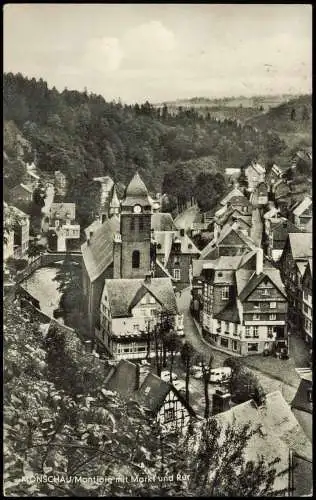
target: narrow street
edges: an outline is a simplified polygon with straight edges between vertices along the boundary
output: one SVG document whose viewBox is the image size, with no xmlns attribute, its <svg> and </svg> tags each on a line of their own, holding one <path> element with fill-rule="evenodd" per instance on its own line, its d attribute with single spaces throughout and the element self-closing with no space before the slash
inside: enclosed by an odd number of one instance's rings
<svg viewBox="0 0 316 500">
<path fill-rule="evenodd" d="M 213 366 L 215 367 L 223 366 L 223 362 L 232 354 L 230 354 L 216 350 L 202 338 L 194 322 L 189 309 L 191 296 L 189 287 L 182 291 L 181 296 L 177 295 L 177 302 L 179 310 L 184 316 L 184 327 L 185 339 L 189 341 L 197 352 L 204 354 L 208 354 L 212 353 L 213 357 Z M 260 370 L 260 360 L 257 358 L 256 366 L 247 366 L 258 378 L 262 386 L 266 393 L 279 390 L 287 402 L 290 403 L 293 399 L 299 384 L 299 379 L 297 376 L 297 387 L 292 384 L 288 384 L 285 380 L 279 380 L 265 373 Z M 262 358 L 263 363 L 266 358 Z M 277 362 L 280 360 L 274 360 Z"/>
</svg>

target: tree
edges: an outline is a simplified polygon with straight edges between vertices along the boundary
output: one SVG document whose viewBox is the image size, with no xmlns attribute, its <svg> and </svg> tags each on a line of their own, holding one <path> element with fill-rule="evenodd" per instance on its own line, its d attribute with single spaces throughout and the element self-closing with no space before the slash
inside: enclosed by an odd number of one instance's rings
<svg viewBox="0 0 316 500">
<path fill-rule="evenodd" d="M 229 385 L 231 395 L 234 402 L 238 403 L 242 403 L 249 400 L 249 399 L 253 399 L 259 405 L 263 405 L 265 398 L 265 392 L 258 379 L 252 372 L 241 364 L 239 360 L 234 360 L 233 358 L 229 358 L 225 361 L 224 366 L 229 366 L 232 368 L 232 372 Z"/>
<path fill-rule="evenodd" d="M 202 377 L 204 385 L 205 408 L 204 417 L 206 419 L 208 419 L 210 414 L 210 409 L 209 388 L 210 378 L 213 361 L 213 355 L 209 354 L 210 355 L 200 355 L 196 358 L 201 362 L 202 372 Z"/>
<path fill-rule="evenodd" d="M 181 358 L 183 363 L 185 367 L 185 374 L 186 372 L 185 381 L 185 397 L 188 404 L 189 404 L 189 391 L 190 371 L 191 367 L 193 364 L 194 357 L 195 355 L 195 351 L 192 345 L 192 344 L 187 341 L 183 344 L 181 351 Z"/>
<path fill-rule="evenodd" d="M 310 119 L 310 115 L 308 109 L 308 107 L 306 106 L 303 107 L 302 116 L 302 120 L 308 120 Z"/>
<path fill-rule="evenodd" d="M 166 335 L 165 340 L 165 345 L 167 350 L 170 354 L 170 381 L 172 384 L 173 380 L 172 381 L 173 366 L 175 353 L 179 351 L 182 344 L 178 336 L 174 330 L 170 330 Z"/>
<path fill-rule="evenodd" d="M 216 206 L 219 200 L 221 199 L 226 188 L 226 185 L 224 177 L 218 173 L 215 174 L 207 172 L 201 172 L 196 178 L 194 189 L 194 196 L 201 211 L 205 212 Z"/>
</svg>

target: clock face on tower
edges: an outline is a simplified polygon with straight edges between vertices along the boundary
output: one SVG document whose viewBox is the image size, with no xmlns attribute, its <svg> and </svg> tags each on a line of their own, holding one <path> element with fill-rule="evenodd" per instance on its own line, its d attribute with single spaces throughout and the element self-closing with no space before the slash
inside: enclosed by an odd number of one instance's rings
<svg viewBox="0 0 316 500">
<path fill-rule="evenodd" d="M 134 213 L 138 214 L 141 213 L 142 209 L 140 205 L 135 205 L 133 208 Z"/>
</svg>

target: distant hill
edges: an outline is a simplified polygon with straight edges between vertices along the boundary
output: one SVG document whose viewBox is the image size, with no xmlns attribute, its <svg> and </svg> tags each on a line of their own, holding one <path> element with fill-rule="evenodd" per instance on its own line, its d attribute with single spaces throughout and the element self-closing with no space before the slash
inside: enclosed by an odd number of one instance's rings
<svg viewBox="0 0 316 500">
<path fill-rule="evenodd" d="M 257 109 L 263 107 L 263 110 L 267 110 L 271 107 L 275 107 L 294 98 L 300 97 L 287 94 L 280 94 L 282 95 L 257 96 L 247 97 L 243 96 L 235 97 L 230 97 L 218 99 L 213 99 L 205 97 L 195 97 L 187 99 L 178 99 L 174 101 L 168 101 L 161 103 L 154 104 L 155 107 L 161 107 L 165 104 L 169 107 L 202 107 L 211 108 L 216 107 L 225 108 L 229 107 L 238 108 L 238 107 L 253 108 Z"/>
<path fill-rule="evenodd" d="M 304 145 L 305 146 L 312 146 L 312 95 L 305 95 L 289 100 L 289 101 L 271 109 L 267 112 L 251 118 L 246 121 L 247 124 L 258 129 L 263 132 L 274 131 L 292 147 Z"/>
</svg>

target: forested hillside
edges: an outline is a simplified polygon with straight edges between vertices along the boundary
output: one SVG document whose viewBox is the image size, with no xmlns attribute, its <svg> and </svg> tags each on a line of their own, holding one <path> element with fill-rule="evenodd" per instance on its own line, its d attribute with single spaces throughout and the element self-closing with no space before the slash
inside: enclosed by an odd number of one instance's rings
<svg viewBox="0 0 316 500">
<path fill-rule="evenodd" d="M 263 131 L 271 130 L 279 134 L 279 136 L 285 140 L 287 144 L 292 146 L 296 145 L 300 146 L 312 146 L 312 96 L 306 95 L 293 99 L 274 108 L 272 108 L 266 113 L 251 119 L 246 123 L 256 127 Z"/>
<path fill-rule="evenodd" d="M 159 191 L 165 171 L 177 161 L 193 161 L 202 157 L 213 156 L 220 171 L 226 167 L 241 166 L 249 157 L 253 157 L 254 153 L 264 159 L 271 154 L 271 143 L 277 144 L 276 150 L 282 149 L 282 144 L 277 137 L 267 133 L 256 132 L 251 126 L 243 128 L 232 120 L 225 120 L 221 123 L 214 119 L 201 117 L 192 109 L 184 110 L 175 116 L 170 115 L 167 107 L 156 109 L 148 103 L 133 106 L 123 105 L 119 102 L 107 102 L 103 97 L 85 92 L 71 91 L 66 89 L 59 93 L 55 88 L 49 89 L 47 83 L 42 80 L 28 79 L 19 74 L 15 75 L 10 73 L 4 75 L 4 120 L 13 122 L 36 152 L 38 167 L 45 171 L 61 170 L 66 173 L 69 179 L 77 179 L 83 176 L 90 178 L 97 175 L 109 174 L 119 181 L 127 182 L 136 166 L 150 188 Z M 5 151 L 8 145 L 5 141 Z"/>
</svg>

